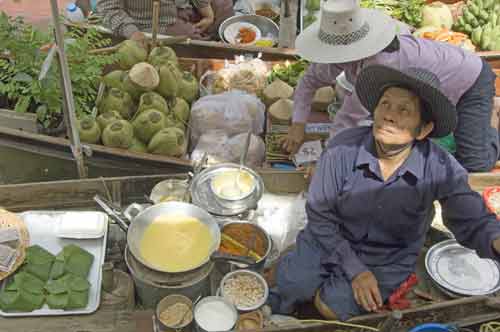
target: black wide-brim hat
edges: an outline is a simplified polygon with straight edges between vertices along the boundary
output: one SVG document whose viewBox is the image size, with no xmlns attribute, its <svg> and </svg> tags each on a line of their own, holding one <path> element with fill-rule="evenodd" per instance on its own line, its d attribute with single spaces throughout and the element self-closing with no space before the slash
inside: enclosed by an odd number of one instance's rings
<svg viewBox="0 0 500 332">
<path fill-rule="evenodd" d="M 434 129 L 428 136 L 437 138 L 446 136 L 452 132 L 455 128 L 457 123 L 456 108 L 440 90 L 440 82 L 436 75 L 424 69 L 418 68 L 410 68 L 400 71 L 386 66 L 378 65 L 372 65 L 363 69 L 357 78 L 355 89 L 362 105 L 369 111 L 373 113 L 382 95 L 387 88 L 392 87 L 406 88 L 422 99 L 427 110 L 430 114 L 434 123 Z"/>
</svg>

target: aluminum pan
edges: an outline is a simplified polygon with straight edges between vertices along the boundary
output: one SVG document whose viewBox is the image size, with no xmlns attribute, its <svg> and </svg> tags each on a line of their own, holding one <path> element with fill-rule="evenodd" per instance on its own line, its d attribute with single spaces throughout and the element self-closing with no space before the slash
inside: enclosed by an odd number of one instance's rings
<svg viewBox="0 0 500 332">
<path fill-rule="evenodd" d="M 438 285 L 451 292 L 465 296 L 484 295 L 492 294 L 500 290 L 500 271 L 498 263 L 490 259 L 481 259 L 474 250 L 469 249 L 462 246 L 454 239 L 450 239 L 436 244 L 429 249 L 425 258 L 425 264 L 427 272 Z"/>
<path fill-rule="evenodd" d="M 94 239 L 82 239 L 62 238 L 58 237 L 58 222 L 68 213 L 73 216 L 76 211 L 29 211 L 18 214 L 25 222 L 30 234 L 30 245 L 39 245 L 55 255 L 65 246 L 69 244 L 75 244 L 88 251 L 95 257 L 89 273 L 88 279 L 91 285 L 89 292 L 89 300 L 86 308 L 73 310 L 50 309 L 46 303 L 41 309 L 30 312 L 5 312 L 0 310 L 0 316 L 9 317 L 38 316 L 75 315 L 94 313 L 98 308 L 100 303 L 102 274 L 102 266 L 104 262 L 108 227 L 105 227 L 105 232 L 102 237 Z M 108 219 L 107 215 L 101 212 L 92 211 L 96 218 L 104 218 L 107 224 Z M 5 286 L 6 281 L 4 281 L 1 287 Z"/>
</svg>

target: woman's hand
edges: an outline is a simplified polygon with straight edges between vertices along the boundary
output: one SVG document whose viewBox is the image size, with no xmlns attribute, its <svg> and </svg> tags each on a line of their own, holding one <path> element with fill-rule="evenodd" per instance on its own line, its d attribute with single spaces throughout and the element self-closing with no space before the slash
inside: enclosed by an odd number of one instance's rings
<svg viewBox="0 0 500 332">
<path fill-rule="evenodd" d="M 365 271 L 358 274 L 352 281 L 352 287 L 354 295 L 355 301 L 368 312 L 372 312 L 377 310 L 381 308 L 383 304 L 381 295 L 378 287 L 378 283 L 373 273 L 369 271 Z"/>
<path fill-rule="evenodd" d="M 209 6 L 199 9 L 199 12 L 202 17 L 200 21 L 195 24 L 194 23 L 194 27 L 202 33 L 208 30 L 213 23 L 214 23 L 215 19 L 214 13 L 212 8 L 211 5 L 207 5 Z"/>
<path fill-rule="evenodd" d="M 292 155 L 298 151 L 302 145 L 305 139 L 305 123 L 293 123 L 289 129 L 287 136 L 283 139 L 281 143 L 284 150 Z"/>
</svg>

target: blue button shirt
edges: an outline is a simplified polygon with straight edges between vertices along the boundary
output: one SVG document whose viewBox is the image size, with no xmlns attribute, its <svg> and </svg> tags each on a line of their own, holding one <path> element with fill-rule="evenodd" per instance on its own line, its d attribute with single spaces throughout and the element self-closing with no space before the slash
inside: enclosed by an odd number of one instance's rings
<svg viewBox="0 0 500 332">
<path fill-rule="evenodd" d="M 390 178 L 384 182 L 376 155 L 371 127 L 360 127 L 343 131 L 332 140 L 321 158 L 311 184 L 306 209 L 309 222 L 298 240 L 310 241 L 320 248 L 321 264 L 340 267 L 350 281 L 359 273 L 376 266 L 387 266 L 395 263 L 404 270 L 413 271 L 431 221 L 431 212 L 435 199 L 441 203 L 445 225 L 451 230 L 460 244 L 476 250 L 481 258 L 498 258 L 492 247 L 492 241 L 500 235 L 500 222 L 496 221 L 496 216 L 488 211 L 481 196 L 470 188 L 466 171 L 451 155 L 429 140 L 420 141 L 415 144 L 408 158 Z"/>
</svg>

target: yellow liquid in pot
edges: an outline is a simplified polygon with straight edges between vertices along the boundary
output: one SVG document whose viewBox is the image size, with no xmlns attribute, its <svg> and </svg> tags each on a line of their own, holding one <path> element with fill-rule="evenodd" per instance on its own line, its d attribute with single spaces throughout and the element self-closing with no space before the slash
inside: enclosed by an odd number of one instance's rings
<svg viewBox="0 0 500 332">
<path fill-rule="evenodd" d="M 208 227 L 196 218 L 180 215 L 158 216 L 146 229 L 141 240 L 140 247 L 140 253 L 144 259 L 152 265 L 163 270 L 170 272 L 175 272 L 186 271 L 198 267 L 209 256 L 212 243 L 212 236 Z"/>
</svg>

